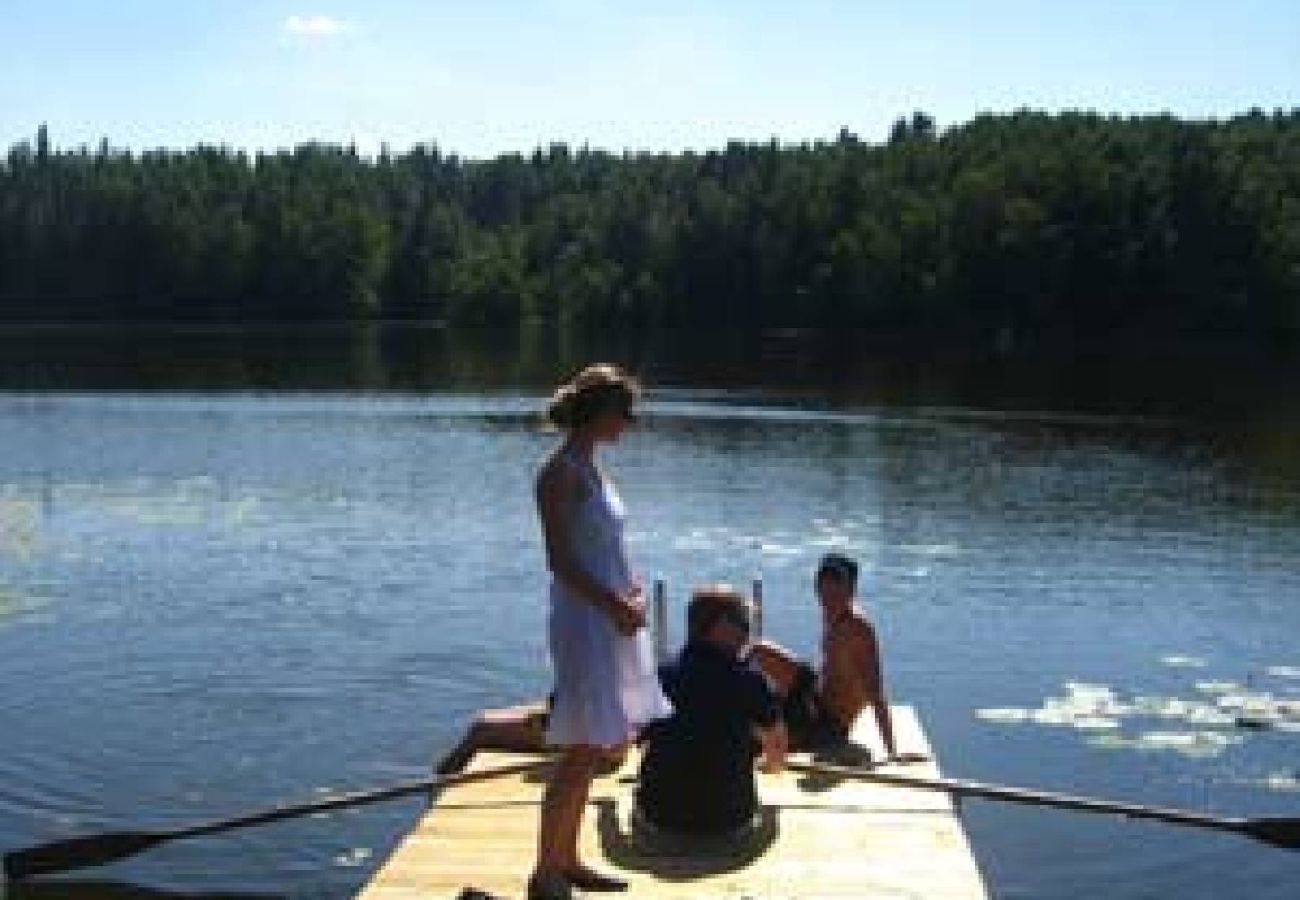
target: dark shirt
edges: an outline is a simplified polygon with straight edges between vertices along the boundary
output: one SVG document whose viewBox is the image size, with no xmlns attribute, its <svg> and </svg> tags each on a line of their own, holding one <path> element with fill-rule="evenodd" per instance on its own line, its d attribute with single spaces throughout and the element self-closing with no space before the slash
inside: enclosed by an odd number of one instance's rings
<svg viewBox="0 0 1300 900">
<path fill-rule="evenodd" d="M 780 700 L 756 665 L 742 663 L 722 648 L 705 641 L 692 641 L 682 650 L 675 662 L 660 669 L 660 680 L 674 707 L 674 715 L 647 728 L 636 799 L 643 816 L 657 826 L 684 833 L 715 834 L 730 831 L 748 822 L 758 809 L 753 764 L 759 746 L 753 735 L 753 726 L 770 727 L 779 719 Z"/>
</svg>

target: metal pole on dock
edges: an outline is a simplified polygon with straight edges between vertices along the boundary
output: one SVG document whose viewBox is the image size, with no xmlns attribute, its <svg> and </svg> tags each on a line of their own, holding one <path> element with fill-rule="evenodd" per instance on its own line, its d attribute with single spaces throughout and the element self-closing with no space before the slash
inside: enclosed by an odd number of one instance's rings
<svg viewBox="0 0 1300 900">
<path fill-rule="evenodd" d="M 655 579 L 653 586 L 653 601 L 652 624 L 655 656 L 657 663 L 662 664 L 668 660 L 668 644 L 665 583 L 662 579 Z"/>
</svg>

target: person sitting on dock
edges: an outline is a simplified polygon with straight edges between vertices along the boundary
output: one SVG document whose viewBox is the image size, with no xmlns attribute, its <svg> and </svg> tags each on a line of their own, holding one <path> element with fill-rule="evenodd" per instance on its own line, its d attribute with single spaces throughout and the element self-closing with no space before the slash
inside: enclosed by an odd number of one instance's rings
<svg viewBox="0 0 1300 900">
<path fill-rule="evenodd" d="M 850 732 L 862 711 L 870 705 L 889 762 L 913 762 L 926 760 L 925 754 L 898 752 L 882 674 L 881 657 L 875 630 L 856 602 L 858 564 L 840 553 L 827 553 L 820 561 L 813 581 L 822 612 L 822 664 L 820 673 L 782 646 L 770 641 L 755 641 L 750 656 L 770 679 L 783 700 L 783 713 L 793 749 L 807 751 L 852 764 L 870 762 L 869 750 L 849 741 Z"/>
<path fill-rule="evenodd" d="M 783 767 L 787 741 L 780 717 L 780 699 L 757 666 L 740 658 L 749 641 L 751 618 L 750 603 L 735 589 L 722 584 L 695 589 L 687 610 L 687 642 L 674 661 L 660 668 L 660 679 L 675 711 L 669 718 L 653 723 L 645 730 L 633 822 L 643 838 L 670 840 L 678 836 L 686 842 L 713 837 L 725 840 L 743 836 L 755 828 L 758 809 L 754 772 L 755 751 L 762 750 L 764 770 L 776 771 Z"/>
</svg>

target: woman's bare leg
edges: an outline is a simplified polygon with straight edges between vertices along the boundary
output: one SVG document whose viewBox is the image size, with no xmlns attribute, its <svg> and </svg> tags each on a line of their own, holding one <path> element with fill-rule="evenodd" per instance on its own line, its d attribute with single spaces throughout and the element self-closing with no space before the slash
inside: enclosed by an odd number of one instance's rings
<svg viewBox="0 0 1300 900">
<path fill-rule="evenodd" d="M 602 751 L 597 747 L 578 745 L 565 748 L 557 761 L 553 774 L 544 795 L 541 810 L 537 862 L 533 876 L 535 880 L 554 880 L 581 868 L 578 856 L 578 835 L 590 788 Z"/>
</svg>

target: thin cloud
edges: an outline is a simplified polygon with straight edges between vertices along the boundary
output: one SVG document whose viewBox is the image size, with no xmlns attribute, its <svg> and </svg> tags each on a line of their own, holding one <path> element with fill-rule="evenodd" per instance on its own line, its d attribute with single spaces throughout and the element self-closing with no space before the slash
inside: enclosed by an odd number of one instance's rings
<svg viewBox="0 0 1300 900">
<path fill-rule="evenodd" d="M 287 18 L 284 24 L 285 30 L 292 34 L 315 38 L 336 36 L 345 32 L 349 29 L 348 23 L 340 19 L 325 15 L 306 16 L 294 15 Z"/>
</svg>

